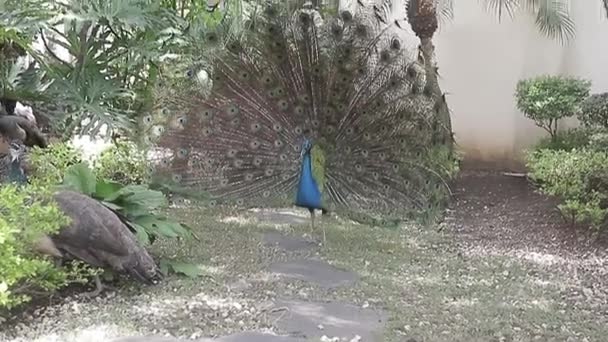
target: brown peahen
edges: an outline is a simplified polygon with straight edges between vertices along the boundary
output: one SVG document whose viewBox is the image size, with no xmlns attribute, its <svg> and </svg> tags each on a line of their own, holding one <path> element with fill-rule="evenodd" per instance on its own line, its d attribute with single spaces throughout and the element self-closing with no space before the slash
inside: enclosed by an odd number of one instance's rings
<svg viewBox="0 0 608 342">
<path fill-rule="evenodd" d="M 343 11 L 335 18 L 320 20 L 320 13 L 309 8 L 290 11 L 276 2 L 256 13 L 243 36 L 223 36 L 221 32 L 206 32 L 204 50 L 193 59 L 182 80 L 171 85 L 160 85 L 155 108 L 142 120 L 142 129 L 161 155 L 154 173 L 156 182 L 185 191 L 208 195 L 210 206 L 224 204 L 247 207 L 294 205 L 310 210 L 314 230 L 314 210 L 333 211 L 363 223 L 393 226 L 404 219 L 432 217 L 441 210 L 449 191 L 432 160 L 446 145 L 437 137 L 445 135 L 435 117 L 434 101 L 424 94 L 425 70 L 416 59 L 416 54 L 405 49 L 396 25 L 385 26 L 374 11 L 358 2 L 355 11 Z"/>
<path fill-rule="evenodd" d="M 154 260 L 144 248 L 140 246 L 134 235 L 114 213 L 98 201 L 83 194 L 71 191 L 59 191 L 53 196 L 58 205 L 71 220 L 70 225 L 61 229 L 58 234 L 51 236 L 52 241 L 57 249 L 61 252 L 64 258 L 75 258 L 96 267 L 109 268 L 116 272 L 129 274 L 138 281 L 149 284 L 154 284 L 161 279 L 161 273 Z M 98 276 L 95 277 L 96 289 L 89 295 L 97 295 L 102 291 L 103 286 Z"/>
<path fill-rule="evenodd" d="M 75 259 L 83 261 L 92 266 L 102 268 L 109 268 L 116 272 L 129 274 L 138 281 L 152 285 L 162 278 L 160 270 L 145 248 L 140 246 L 134 235 L 115 213 L 98 201 L 86 195 L 71 191 L 59 191 L 52 196 L 64 214 L 70 218 L 70 225 L 62 227 L 58 233 L 50 236 L 44 235 L 37 240 L 34 247 L 40 253 L 63 259 Z M 18 141 L 11 141 L 10 146 L 10 153 L 6 155 L 0 154 L 0 183 L 15 183 L 20 184 L 27 182 L 27 178 L 19 164 L 24 153 L 25 146 Z M 98 294 L 104 289 L 99 277 L 95 276 L 96 289 L 87 295 L 93 296 Z"/>
<path fill-rule="evenodd" d="M 17 139 L 21 141 L 26 145 L 31 147 L 34 146 L 38 146 L 44 148 L 48 145 L 46 138 L 39 129 L 35 121 L 32 121 L 26 117 L 15 115 L 0 115 L 0 137 L 3 137 L 8 140 Z"/>
</svg>

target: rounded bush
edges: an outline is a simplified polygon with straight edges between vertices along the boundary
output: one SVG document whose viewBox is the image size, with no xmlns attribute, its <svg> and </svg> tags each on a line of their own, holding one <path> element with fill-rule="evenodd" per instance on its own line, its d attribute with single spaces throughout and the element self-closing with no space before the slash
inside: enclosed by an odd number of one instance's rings
<svg viewBox="0 0 608 342">
<path fill-rule="evenodd" d="M 548 131 L 553 138 L 557 133 L 558 129 L 558 120 L 578 114 L 582 103 L 589 95 L 591 84 L 589 81 L 573 77 L 557 76 L 541 76 L 519 81 L 516 87 L 517 108 L 524 113 L 525 116 L 533 120 L 540 127 Z"/>
<path fill-rule="evenodd" d="M 592 127 L 597 126 L 608 128 L 608 93 L 602 93 L 600 94 L 595 94 L 586 99 L 582 104 L 582 108 L 580 114 L 579 112 L 578 118 L 584 125 Z"/>
</svg>

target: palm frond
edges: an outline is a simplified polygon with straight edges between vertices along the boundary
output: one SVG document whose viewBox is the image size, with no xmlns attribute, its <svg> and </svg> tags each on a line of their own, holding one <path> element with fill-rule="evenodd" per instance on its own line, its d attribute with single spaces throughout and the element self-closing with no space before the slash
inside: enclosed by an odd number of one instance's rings
<svg viewBox="0 0 608 342">
<path fill-rule="evenodd" d="M 520 0 L 485 0 L 485 5 L 486 9 L 492 12 L 497 14 L 499 22 L 505 14 L 510 15 L 508 16 L 513 17 L 514 13 L 520 6 Z"/>
<path fill-rule="evenodd" d="M 575 24 L 569 15 L 567 5 L 563 0 L 544 0 L 539 2 L 539 6 L 535 22 L 540 31 L 547 36 L 551 38 L 556 39 L 563 43 L 568 41 L 574 37 L 576 33 Z"/>
<path fill-rule="evenodd" d="M 22 57 L 15 59 L 6 59 L 2 58 L 0 62 L 0 97 L 18 101 L 25 101 L 43 98 L 44 93 L 53 81 L 46 79 L 45 72 L 35 67 L 35 64 L 27 61 L 26 57 Z"/>
<path fill-rule="evenodd" d="M 511 18 L 517 10 L 523 9 L 529 13 L 533 13 L 536 16 L 535 23 L 540 32 L 551 39 L 556 39 L 562 43 L 566 42 L 575 36 L 575 23 L 569 15 L 567 0 L 484 0 L 487 9 L 498 15 L 499 20 L 507 13 Z M 607 3 L 608 0 L 601 0 Z"/>
</svg>

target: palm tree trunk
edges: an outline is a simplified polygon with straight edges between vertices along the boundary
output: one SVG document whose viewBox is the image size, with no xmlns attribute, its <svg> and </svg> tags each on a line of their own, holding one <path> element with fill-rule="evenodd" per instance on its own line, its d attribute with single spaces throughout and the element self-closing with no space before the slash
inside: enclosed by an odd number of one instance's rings
<svg viewBox="0 0 608 342">
<path fill-rule="evenodd" d="M 425 63 L 426 83 L 424 92 L 424 96 L 428 96 L 433 98 L 435 102 L 435 118 L 437 126 L 437 136 L 440 140 L 436 142 L 442 144 L 446 144 L 453 150 L 454 141 L 451 120 L 450 111 L 443 92 L 440 87 L 438 79 L 437 65 L 435 57 L 435 48 L 431 38 L 420 38 L 420 50 L 424 58 Z"/>
<path fill-rule="evenodd" d="M 429 96 L 435 101 L 435 122 L 438 131 L 436 133 L 439 139 L 438 143 L 447 144 L 452 151 L 454 142 L 449 108 L 444 95 L 439 85 L 437 69 L 435 57 L 435 49 L 432 38 L 438 27 L 437 8 L 435 0 L 409 0 L 406 4 L 407 17 L 412 29 L 420 39 L 420 43 L 419 48 L 423 56 L 426 76 L 426 82 L 424 96 Z"/>
</svg>

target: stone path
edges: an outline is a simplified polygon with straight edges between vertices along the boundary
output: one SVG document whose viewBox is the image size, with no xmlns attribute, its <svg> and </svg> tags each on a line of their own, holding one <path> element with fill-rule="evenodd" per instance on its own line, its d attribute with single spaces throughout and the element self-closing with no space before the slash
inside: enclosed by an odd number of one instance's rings
<svg viewBox="0 0 608 342">
<path fill-rule="evenodd" d="M 204 338 L 195 341 L 201 342 L 302 342 L 306 341 L 355 342 L 380 342 L 386 317 L 384 313 L 368 308 L 364 308 L 347 303 L 331 302 L 309 302 L 288 298 L 276 299 L 273 305 L 277 310 L 272 315 L 275 330 L 280 332 L 282 336 L 256 332 L 248 332 L 219 337 L 214 339 Z M 269 271 L 284 281 L 298 280 L 307 282 L 326 289 L 353 286 L 359 279 L 359 275 L 351 271 L 339 269 L 323 261 L 313 257 L 299 257 L 295 259 L 274 263 L 269 266 Z M 289 237 L 277 232 L 269 232 L 262 235 L 262 241 L 266 246 L 280 249 L 287 252 L 312 251 L 316 248 L 315 244 L 304 239 Z M 302 217 L 288 213 L 259 211 L 255 213 L 254 218 L 265 223 L 280 225 L 291 224 L 302 224 Z M 186 340 L 149 336 L 116 339 L 111 342 L 181 342 Z"/>
</svg>

